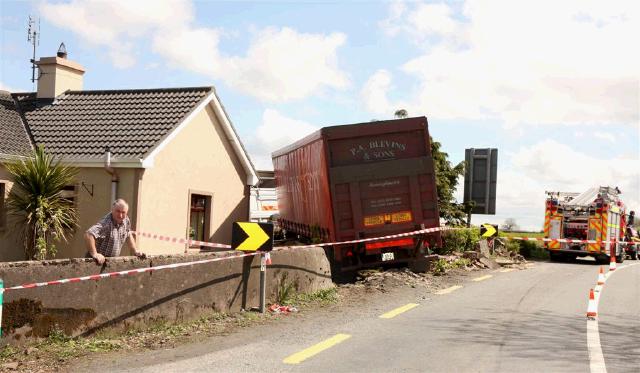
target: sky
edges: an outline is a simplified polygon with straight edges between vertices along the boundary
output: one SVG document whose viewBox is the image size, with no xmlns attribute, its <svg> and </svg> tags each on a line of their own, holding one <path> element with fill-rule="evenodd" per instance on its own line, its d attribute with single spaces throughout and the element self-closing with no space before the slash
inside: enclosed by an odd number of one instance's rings
<svg viewBox="0 0 640 373">
<path fill-rule="evenodd" d="M 84 90 L 214 86 L 257 169 L 272 169 L 270 153 L 321 127 L 393 118 L 396 109 L 405 109 L 410 116 L 427 116 L 430 132 L 454 164 L 463 161 L 466 148 L 498 148 L 497 215 L 473 215 L 473 224 L 500 224 L 512 217 L 523 230 L 543 229 L 545 191 L 582 192 L 593 186 L 618 186 L 629 209 L 640 210 L 640 4 L 636 1 L 598 1 L 580 0 L 408 2 L 356 1 L 133 1 L 0 1 L 0 89 L 11 91 L 33 91 L 30 60 L 33 49 L 27 40 L 28 15 L 39 17 L 41 34 L 36 58 L 53 56 L 63 41 L 71 59 L 85 66 Z M 461 179 L 456 195 L 461 202 L 463 185 Z"/>
</svg>

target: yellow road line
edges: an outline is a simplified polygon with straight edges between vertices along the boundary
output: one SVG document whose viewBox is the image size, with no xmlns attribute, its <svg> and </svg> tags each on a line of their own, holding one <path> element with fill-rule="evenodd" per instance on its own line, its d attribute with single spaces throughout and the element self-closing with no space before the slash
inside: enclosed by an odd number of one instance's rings
<svg viewBox="0 0 640 373">
<path fill-rule="evenodd" d="M 289 364 L 298 364 L 303 361 L 325 350 L 350 338 L 352 335 L 344 334 L 338 334 L 330 338 L 306 349 L 289 356 L 283 360 L 284 363 Z"/>
<path fill-rule="evenodd" d="M 379 317 L 379 318 L 388 319 L 392 318 L 402 313 L 414 308 L 418 306 L 419 305 L 414 303 L 410 303 L 406 305 L 395 309 L 384 314 L 380 316 Z"/>
<path fill-rule="evenodd" d="M 442 295 L 450 293 L 463 287 L 460 285 L 456 285 L 445 289 L 440 290 L 435 293 L 438 295 Z"/>
<path fill-rule="evenodd" d="M 485 280 L 494 277 L 491 275 L 486 275 L 484 276 L 478 277 L 471 280 L 477 282 Z"/>
<path fill-rule="evenodd" d="M 515 270 L 514 268 L 508 268 L 501 270 L 498 272 L 502 273 L 506 273 L 511 272 Z"/>
</svg>

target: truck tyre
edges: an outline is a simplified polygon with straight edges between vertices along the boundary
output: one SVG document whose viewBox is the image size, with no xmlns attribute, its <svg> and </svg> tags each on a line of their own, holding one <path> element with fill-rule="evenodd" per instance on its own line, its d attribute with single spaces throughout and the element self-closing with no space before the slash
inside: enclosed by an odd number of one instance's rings
<svg viewBox="0 0 640 373">
<path fill-rule="evenodd" d="M 610 260 L 610 258 L 609 256 L 605 254 L 602 254 L 595 257 L 596 261 L 596 263 L 601 264 L 609 264 Z"/>
<path fill-rule="evenodd" d="M 640 258 L 639 252 L 640 248 L 636 248 L 632 253 L 631 255 L 631 259 L 634 260 L 639 260 Z"/>
<path fill-rule="evenodd" d="M 549 257 L 551 262 L 558 262 L 562 261 L 562 253 L 560 253 L 553 251 L 549 251 Z"/>
<path fill-rule="evenodd" d="M 616 256 L 616 263 L 623 263 L 625 258 L 625 254 L 623 250 L 619 255 Z"/>
</svg>

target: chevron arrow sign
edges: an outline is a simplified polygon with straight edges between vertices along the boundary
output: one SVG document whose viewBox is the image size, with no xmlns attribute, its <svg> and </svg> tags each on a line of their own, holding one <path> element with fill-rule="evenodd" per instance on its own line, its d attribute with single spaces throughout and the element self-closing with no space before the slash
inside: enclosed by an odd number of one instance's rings
<svg viewBox="0 0 640 373">
<path fill-rule="evenodd" d="M 232 249 L 242 251 L 271 251 L 273 248 L 273 224 L 267 223 L 234 222 L 232 230 Z"/>
</svg>

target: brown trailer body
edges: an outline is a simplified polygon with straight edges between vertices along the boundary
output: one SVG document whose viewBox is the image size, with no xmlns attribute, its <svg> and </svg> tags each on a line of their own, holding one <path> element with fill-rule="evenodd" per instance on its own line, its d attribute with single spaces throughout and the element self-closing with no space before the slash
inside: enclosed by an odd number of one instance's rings
<svg viewBox="0 0 640 373">
<path fill-rule="evenodd" d="M 439 226 L 436 185 L 426 117 L 413 118 L 326 127 L 272 154 L 281 225 L 286 231 L 310 238 L 319 238 L 324 242 L 337 242 L 410 232 L 419 229 Z M 378 264 L 383 261 L 410 261 L 423 251 L 425 245 L 440 245 L 440 233 L 351 245 L 333 247 L 333 262 L 343 270 Z"/>
</svg>

